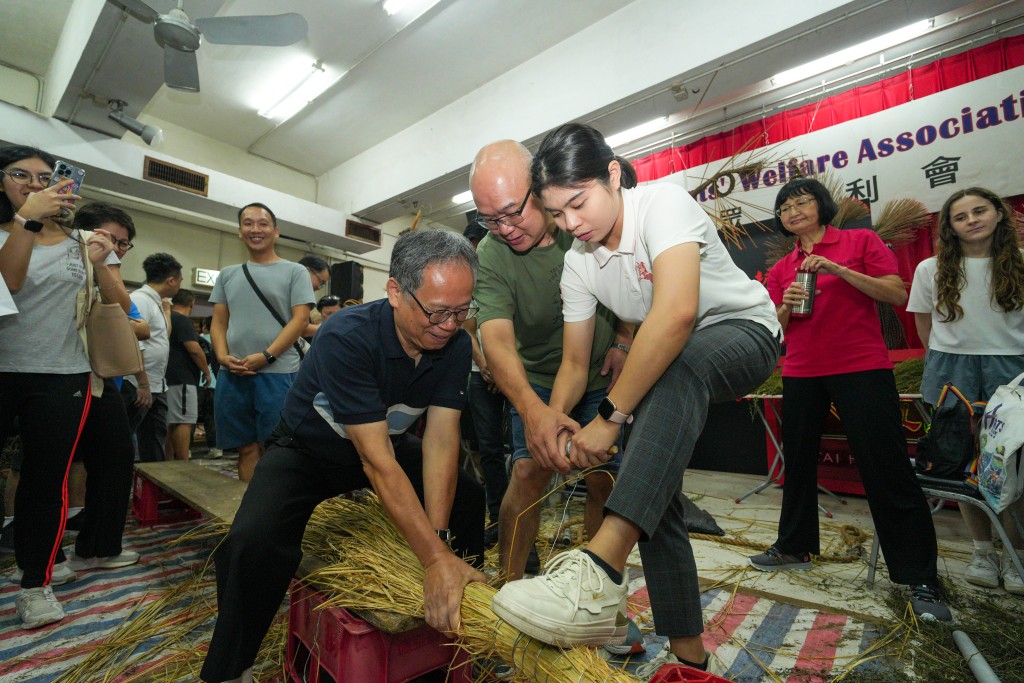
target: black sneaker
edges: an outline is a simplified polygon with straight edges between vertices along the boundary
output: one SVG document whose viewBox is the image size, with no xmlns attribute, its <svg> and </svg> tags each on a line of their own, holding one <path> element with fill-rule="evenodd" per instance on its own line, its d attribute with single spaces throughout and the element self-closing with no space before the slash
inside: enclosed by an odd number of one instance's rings
<svg viewBox="0 0 1024 683">
<path fill-rule="evenodd" d="M 921 584 L 911 586 L 910 604 L 915 614 L 920 620 L 932 622 L 937 621 L 952 622 L 952 615 L 950 610 L 943 601 L 941 588 L 934 585 Z"/>
<path fill-rule="evenodd" d="M 541 573 L 541 564 L 537 550 L 535 545 L 532 545 L 525 567 L 525 573 L 535 575 Z"/>
<path fill-rule="evenodd" d="M 809 553 L 803 553 L 799 555 L 784 554 L 772 545 L 764 553 L 748 558 L 750 565 L 757 569 L 763 571 L 808 570 L 813 566 Z"/>
</svg>

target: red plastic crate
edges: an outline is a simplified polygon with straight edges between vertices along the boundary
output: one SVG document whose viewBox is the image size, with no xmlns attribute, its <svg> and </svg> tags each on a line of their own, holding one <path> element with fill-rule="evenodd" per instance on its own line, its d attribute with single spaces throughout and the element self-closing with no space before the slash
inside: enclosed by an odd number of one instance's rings
<svg viewBox="0 0 1024 683">
<path fill-rule="evenodd" d="M 135 472 L 132 490 L 132 512 L 140 524 L 144 526 L 152 526 L 158 524 L 169 524 L 189 520 L 199 519 L 202 515 L 143 476 Z"/>
<path fill-rule="evenodd" d="M 321 593 L 307 586 L 296 584 L 291 592 L 287 649 L 288 679 L 290 683 L 404 683 L 439 669 L 451 667 L 447 680 L 451 683 L 472 683 L 471 668 L 467 663 L 466 656 L 437 631 L 426 625 L 398 634 L 383 633 L 343 608 L 315 609 L 325 601 Z"/>
<path fill-rule="evenodd" d="M 727 679 L 677 663 L 669 663 L 662 666 L 654 676 L 650 679 L 648 683 L 730 683 Z"/>
</svg>

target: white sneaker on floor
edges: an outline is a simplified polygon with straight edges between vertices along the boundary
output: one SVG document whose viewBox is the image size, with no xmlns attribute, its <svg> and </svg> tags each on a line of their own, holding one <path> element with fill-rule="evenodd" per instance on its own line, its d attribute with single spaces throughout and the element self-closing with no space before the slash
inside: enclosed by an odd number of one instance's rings
<svg viewBox="0 0 1024 683">
<path fill-rule="evenodd" d="M 33 629 L 62 620 L 65 615 L 50 586 L 44 586 L 35 588 L 23 589 L 19 591 L 16 597 L 16 608 L 24 629 Z"/>
<path fill-rule="evenodd" d="M 663 649 L 647 662 L 638 666 L 636 670 L 636 676 L 642 680 L 648 680 L 655 676 L 664 665 L 674 663 L 681 663 L 679 659 L 672 653 L 668 642 L 666 642 Z M 723 662 L 710 652 L 705 651 L 708 663 L 706 672 L 719 677 L 725 676 L 726 668 Z"/>
<path fill-rule="evenodd" d="M 210 459 L 217 459 L 222 458 L 224 454 L 223 450 L 216 448 L 208 448 L 205 458 Z"/>
<path fill-rule="evenodd" d="M 981 551 L 975 550 L 964 576 L 965 580 L 971 584 L 988 588 L 998 588 L 1000 583 L 1000 570 L 997 556 L 994 551 Z"/>
<path fill-rule="evenodd" d="M 95 569 L 112 569 L 126 567 L 134 564 L 138 562 L 140 558 L 140 554 L 133 551 L 124 551 L 118 555 L 106 557 L 81 558 L 76 555 L 71 554 L 67 562 L 69 567 L 77 571 Z"/>
<path fill-rule="evenodd" d="M 1001 563 L 1001 575 L 1004 585 L 1005 590 L 1010 593 L 1016 595 L 1024 595 L 1024 581 L 1011 560 L 1010 553 L 1015 552 L 1013 549 L 1008 549 L 1003 552 Z M 1021 552 L 1017 552 L 1018 556 L 1024 560 L 1024 556 Z"/>
<path fill-rule="evenodd" d="M 559 555 L 549 562 L 544 574 L 531 579 L 513 581 L 505 584 L 492 600 L 492 608 L 496 615 L 525 634 L 547 643 L 562 647 L 577 645 L 604 645 L 608 643 L 621 643 L 627 635 L 626 601 L 628 582 L 628 569 L 624 574 L 622 584 L 615 584 L 601 568 L 586 554 L 579 550 L 573 550 Z"/>
<path fill-rule="evenodd" d="M 67 562 L 55 564 L 52 571 L 51 576 L 50 586 L 59 586 L 71 582 L 77 578 L 76 573 L 69 567 Z M 9 577 L 12 583 L 20 584 L 23 577 L 23 572 L 20 567 L 16 567 Z"/>
</svg>

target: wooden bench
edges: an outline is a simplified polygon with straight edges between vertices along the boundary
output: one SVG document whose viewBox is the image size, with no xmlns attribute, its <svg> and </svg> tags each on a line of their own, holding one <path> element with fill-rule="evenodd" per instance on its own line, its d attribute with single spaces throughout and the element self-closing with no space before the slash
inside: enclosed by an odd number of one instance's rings
<svg viewBox="0 0 1024 683">
<path fill-rule="evenodd" d="M 247 485 L 243 482 L 197 464 L 185 461 L 166 461 L 164 462 L 138 463 L 134 466 L 136 473 L 194 509 L 204 514 L 212 520 L 230 523 L 234 518 Z"/>
</svg>

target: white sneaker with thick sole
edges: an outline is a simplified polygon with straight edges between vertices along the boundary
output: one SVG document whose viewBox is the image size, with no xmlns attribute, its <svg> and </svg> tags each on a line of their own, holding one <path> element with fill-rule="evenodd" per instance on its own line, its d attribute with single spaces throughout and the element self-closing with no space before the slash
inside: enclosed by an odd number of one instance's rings
<svg viewBox="0 0 1024 683">
<path fill-rule="evenodd" d="M 997 556 L 994 551 L 981 551 L 975 550 L 970 562 L 965 571 L 964 577 L 967 582 L 974 585 L 989 588 L 998 588 L 1000 583 L 1000 570 Z"/>
<path fill-rule="evenodd" d="M 622 584 L 615 584 L 591 558 L 580 550 L 573 550 L 559 555 L 548 563 L 545 573 L 534 578 L 509 582 L 493 597 L 492 608 L 496 615 L 525 634 L 547 643 L 561 647 L 577 645 L 600 646 L 610 643 L 619 644 L 626 638 L 628 626 L 626 607 L 628 571 L 624 572 Z"/>
<path fill-rule="evenodd" d="M 50 586 L 44 586 L 35 588 L 23 589 L 19 591 L 16 597 L 16 608 L 24 629 L 33 629 L 62 620 L 65 615 Z"/>
<path fill-rule="evenodd" d="M 1024 581 L 1011 560 L 1010 555 L 1015 550 L 1011 549 L 1004 550 L 1001 561 L 1001 575 L 1005 590 L 1010 593 L 1016 595 L 1024 595 Z M 1024 555 L 1018 551 L 1019 556 L 1024 561 Z"/>
<path fill-rule="evenodd" d="M 130 566 L 138 562 L 140 558 L 139 553 L 132 551 L 124 551 L 118 555 L 106 557 L 81 558 L 73 554 L 69 557 L 67 563 L 70 568 L 78 571 L 94 569 L 115 569 Z"/>
<path fill-rule="evenodd" d="M 77 578 L 76 573 L 69 567 L 67 562 L 55 564 L 52 571 L 51 576 L 50 586 L 59 586 L 71 582 Z M 23 577 L 23 572 L 20 568 L 16 567 L 9 577 L 12 583 L 20 584 Z"/>
</svg>

